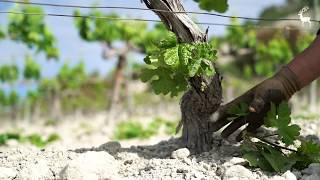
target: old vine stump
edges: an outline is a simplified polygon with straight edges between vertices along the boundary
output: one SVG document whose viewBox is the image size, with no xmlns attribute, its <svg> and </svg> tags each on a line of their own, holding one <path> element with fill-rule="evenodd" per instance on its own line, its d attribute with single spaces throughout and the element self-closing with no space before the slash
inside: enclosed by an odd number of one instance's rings
<svg viewBox="0 0 320 180">
<path fill-rule="evenodd" d="M 209 120 L 210 116 L 219 108 L 222 100 L 222 91 L 221 82 L 222 78 L 218 72 L 216 75 L 210 78 L 207 78 L 199 76 L 188 79 L 192 88 L 184 94 L 181 100 L 181 108 L 182 118 L 180 124 L 182 127 L 182 141 L 188 148 L 198 153 L 211 150 L 212 144 L 212 126 Z M 202 32 L 198 26 L 193 21 L 185 12 L 180 0 L 143 0 L 147 7 L 155 12 L 170 31 L 171 31 L 177 35 L 179 42 L 191 43 L 207 42 L 207 34 Z"/>
</svg>

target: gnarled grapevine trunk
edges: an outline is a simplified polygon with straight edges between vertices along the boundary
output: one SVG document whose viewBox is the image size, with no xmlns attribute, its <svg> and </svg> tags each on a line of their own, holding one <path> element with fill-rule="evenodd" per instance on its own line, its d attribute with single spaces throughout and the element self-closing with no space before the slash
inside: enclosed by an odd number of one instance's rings
<svg viewBox="0 0 320 180">
<path fill-rule="evenodd" d="M 124 72 L 127 62 L 127 54 L 125 53 L 126 54 L 121 54 L 118 56 L 118 60 L 117 65 L 114 76 L 113 89 L 111 100 L 110 109 L 117 106 L 119 104 L 121 88 L 124 82 Z"/>
<path fill-rule="evenodd" d="M 208 79 L 199 76 L 189 79 L 192 88 L 184 94 L 181 100 L 181 108 L 182 118 L 180 124 L 183 128 L 182 133 L 182 139 L 186 146 L 194 151 L 199 152 L 207 151 L 211 149 L 213 139 L 212 138 L 211 124 L 209 120 L 211 116 L 220 106 L 222 99 L 221 77 L 216 69 L 216 75 Z M 203 42 L 207 41 L 207 35 L 200 30 L 199 28 L 185 12 L 180 0 L 144 0 L 144 2 L 148 8 L 160 10 L 162 11 L 154 11 L 170 31 L 174 32 L 180 42 L 191 43 Z M 177 11 L 181 12 L 183 13 L 169 13 Z M 202 91 L 204 84 L 206 88 Z M 171 12 L 164 12 L 169 11 Z"/>
</svg>

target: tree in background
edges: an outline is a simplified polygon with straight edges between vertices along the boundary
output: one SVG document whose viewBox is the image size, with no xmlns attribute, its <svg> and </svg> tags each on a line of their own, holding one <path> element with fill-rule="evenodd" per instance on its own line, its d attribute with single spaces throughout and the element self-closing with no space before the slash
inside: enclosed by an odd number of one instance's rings
<svg viewBox="0 0 320 180">
<path fill-rule="evenodd" d="M 58 99 L 65 98 L 68 102 L 68 100 L 75 99 L 79 98 L 81 95 L 81 87 L 86 83 L 88 78 L 86 73 L 85 70 L 85 64 L 82 62 L 81 62 L 73 67 L 70 67 L 67 63 L 63 65 L 59 72 L 57 76 L 57 80 L 60 85 L 60 98 Z M 71 108 L 76 110 L 76 107 Z M 71 105 L 75 107 L 76 104 Z"/>
<path fill-rule="evenodd" d="M 24 81 L 26 81 L 26 84 L 32 83 L 34 84 L 38 84 L 42 76 L 41 75 L 41 68 L 39 64 L 29 55 L 27 55 L 25 59 L 24 68 L 23 73 Z M 27 96 L 25 102 L 26 111 L 27 115 L 25 115 L 25 119 L 26 117 L 28 121 L 39 118 L 40 114 L 39 95 L 38 91 L 34 90 L 30 90 L 32 91 L 28 91 Z"/>
<path fill-rule="evenodd" d="M 44 52 L 48 59 L 53 58 L 58 58 L 59 52 L 56 46 L 56 42 L 55 38 L 49 29 L 49 28 L 45 23 L 44 16 L 40 15 L 33 16 L 18 14 L 9 14 L 8 35 L 12 40 L 26 44 L 30 48 L 35 48 L 39 52 Z M 43 14 L 42 8 L 33 6 L 20 6 L 16 5 L 11 11 L 17 11 L 25 13 L 32 13 Z"/>
<path fill-rule="evenodd" d="M 60 118 L 61 114 L 61 106 L 59 94 L 60 89 L 60 85 L 57 80 L 56 78 L 49 79 L 45 78 L 43 78 L 40 82 L 38 86 L 38 90 L 40 94 L 41 98 L 42 98 L 45 100 L 41 103 L 44 103 L 44 107 L 45 107 L 49 108 L 47 110 L 50 114 L 50 118 L 56 121 Z M 45 105 L 50 105 L 48 106 Z"/>
<path fill-rule="evenodd" d="M 20 42 L 24 44 L 30 49 L 35 49 L 37 53 L 44 52 L 48 59 L 54 58 L 58 60 L 59 52 L 56 46 L 56 40 L 46 24 L 45 25 L 45 20 L 43 15 L 39 15 L 33 16 L 18 14 L 10 14 L 8 20 L 7 31 L 8 37 L 12 40 L 16 42 Z M 26 56 L 25 65 L 23 72 L 23 79 L 18 82 L 19 72 L 19 68 L 15 65 L 5 65 L 1 67 L 0 74 L 2 82 L 11 84 L 16 83 L 22 83 L 33 81 L 37 83 L 41 77 L 40 66 L 33 60 L 31 56 Z M 5 101 L 7 106 L 11 106 L 12 112 L 16 112 L 18 107 L 18 102 L 20 99 L 18 93 L 14 89 L 13 85 L 11 85 L 10 91 L 9 95 L 6 95 L 7 101 Z M 34 6 L 24 6 L 16 5 L 11 11 L 19 11 L 25 13 L 32 13 L 43 14 L 42 8 Z M 31 108 L 30 112 L 34 112 L 37 106 L 38 92 L 29 92 L 27 97 L 30 101 Z M 0 30 L 0 38 L 5 38 L 5 34 Z M 15 114 L 16 117 L 16 113 L 11 113 Z"/>
<path fill-rule="evenodd" d="M 10 65 L 12 64 L 8 65 L 2 65 L 0 68 L 0 81 L 10 86 L 11 90 L 9 94 L 7 94 L 3 91 L 1 89 L 0 97 L 1 95 L 2 106 L 11 108 L 10 109 L 10 115 L 11 119 L 15 120 L 17 118 L 18 106 L 19 101 L 19 97 L 16 91 L 14 90 L 13 90 L 16 83 L 19 77 L 19 70 L 17 66 L 15 65 Z"/>
<path fill-rule="evenodd" d="M 148 32 L 147 24 L 143 22 L 121 21 L 113 21 L 112 18 L 119 18 L 119 16 L 113 13 L 105 14 L 96 10 L 94 10 L 88 14 L 89 16 L 104 17 L 110 18 L 111 19 L 89 18 L 76 18 L 75 20 L 76 26 L 82 39 L 91 42 L 98 42 L 102 43 L 103 47 L 103 51 L 102 56 L 105 59 L 109 59 L 113 57 L 117 57 L 118 59 L 113 78 L 113 89 L 110 102 L 110 108 L 119 104 L 120 99 L 121 95 L 121 91 L 123 91 L 123 86 L 128 86 L 125 82 L 124 77 L 125 73 L 124 72 L 127 65 L 128 58 L 129 52 L 146 52 L 147 48 L 154 42 L 158 40 L 163 37 L 166 37 L 168 33 L 162 26 L 158 25 L 152 30 Z M 76 10 L 75 15 L 79 16 L 81 13 Z M 116 46 L 115 44 L 120 42 L 121 47 Z"/>
</svg>

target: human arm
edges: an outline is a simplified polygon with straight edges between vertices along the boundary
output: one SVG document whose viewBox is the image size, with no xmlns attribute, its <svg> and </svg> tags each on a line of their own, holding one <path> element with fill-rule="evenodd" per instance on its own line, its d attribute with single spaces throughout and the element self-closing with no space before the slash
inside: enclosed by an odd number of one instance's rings
<svg viewBox="0 0 320 180">
<path fill-rule="evenodd" d="M 310 45 L 310 46 L 294 58 L 291 62 L 272 77 L 265 80 L 228 104 L 224 105 L 212 116 L 211 120 L 213 123 L 214 131 L 217 131 L 229 123 L 230 123 L 222 132 L 222 136 L 226 138 L 244 125 L 248 124 L 245 130 L 253 133 L 263 124 L 264 118 L 269 110 L 271 102 L 278 103 L 282 101 L 288 101 L 292 95 L 307 85 L 320 76 L 320 36 L 317 36 L 315 40 Z M 249 112 L 246 116 L 237 118 L 233 120 L 231 118 L 230 109 L 241 104 L 242 103 L 249 104 Z M 241 134 L 236 139 L 241 140 Z"/>
</svg>

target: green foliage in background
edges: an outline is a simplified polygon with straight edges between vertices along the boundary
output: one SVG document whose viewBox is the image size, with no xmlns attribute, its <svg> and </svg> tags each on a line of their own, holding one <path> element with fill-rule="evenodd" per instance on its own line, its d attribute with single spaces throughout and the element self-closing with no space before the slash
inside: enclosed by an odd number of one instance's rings
<svg viewBox="0 0 320 180">
<path fill-rule="evenodd" d="M 142 52 L 148 53 L 158 49 L 157 44 L 160 41 L 164 39 L 166 39 L 172 36 L 172 33 L 168 31 L 164 25 L 159 23 L 157 23 L 152 29 L 147 31 L 145 29 L 143 33 L 143 34 L 140 38 L 135 40 L 135 44 L 140 48 Z"/>
<path fill-rule="evenodd" d="M 241 48 L 255 48 L 255 47 L 257 43 L 257 32 L 253 28 L 249 28 L 253 25 L 250 22 L 246 23 L 242 28 L 237 18 L 233 18 L 230 20 L 230 24 L 233 26 L 227 28 L 226 30 L 226 34 L 222 39 L 230 45 L 232 49 L 237 50 L 238 50 Z M 213 38 L 213 40 L 215 39 L 217 38 Z"/>
<path fill-rule="evenodd" d="M 274 74 L 274 70 L 278 67 L 277 66 L 286 64 L 291 61 L 293 57 L 293 53 L 287 40 L 280 36 L 281 37 L 276 37 L 270 41 L 266 44 L 261 43 L 257 44 L 257 48 L 256 52 L 257 60 L 255 67 L 255 71 L 256 71 L 258 75 L 270 76 Z"/>
<path fill-rule="evenodd" d="M 43 138 L 41 135 L 37 134 L 32 134 L 27 136 L 23 138 L 22 137 L 22 142 L 26 142 L 25 141 L 29 142 L 39 148 L 42 148 L 51 143 L 56 141 L 60 140 L 60 136 L 58 134 L 54 133 L 52 134 L 50 134 L 47 138 Z"/>
<path fill-rule="evenodd" d="M 182 43 L 178 43 L 174 35 L 173 35 L 168 38 L 161 41 L 153 51 L 148 53 L 148 54 L 144 60 L 149 67 L 142 70 L 141 79 L 144 83 L 150 81 L 151 85 L 154 90 L 156 94 L 170 94 L 173 98 L 173 96 L 177 96 L 179 92 L 187 91 L 188 85 L 188 79 L 192 77 L 197 76 L 203 75 L 208 77 L 214 75 L 214 68 L 212 63 L 216 58 L 216 51 L 213 46 L 209 43 L 198 43 L 192 44 Z"/>
<path fill-rule="evenodd" d="M 198 3 L 200 8 L 204 10 L 211 11 L 213 10 L 220 13 L 225 13 L 223 12 L 227 11 L 228 7 L 228 0 L 193 0 Z"/>
<path fill-rule="evenodd" d="M 287 0 L 281 5 L 273 5 L 264 9 L 261 13 L 260 16 L 260 18 L 266 18 L 275 19 L 288 17 L 289 15 L 296 14 L 304 7 L 307 6 L 311 9 L 313 9 L 316 1 L 311 1 L 291 0 Z M 260 24 L 265 23 L 270 23 L 265 21 L 261 21 L 259 22 Z"/>
<path fill-rule="evenodd" d="M 308 47 L 316 35 L 302 34 L 304 33 L 295 34 L 295 33 L 288 35 L 288 32 L 285 33 L 279 30 L 268 31 L 266 32 L 259 30 L 254 23 L 249 21 L 240 26 L 239 22 L 235 19 L 231 19 L 231 24 L 234 26 L 227 27 L 225 36 L 219 38 L 218 46 L 225 49 L 226 44 L 230 49 L 228 53 L 234 57 L 234 61 L 232 61 L 223 65 L 225 70 L 240 77 L 251 78 L 254 76 L 258 76 L 267 77 L 272 75 L 277 69 L 291 61 L 294 56 L 302 51 L 307 47 Z M 297 35 L 297 38 L 293 37 Z M 214 38 L 211 43 L 215 40 Z"/>
<path fill-rule="evenodd" d="M 296 44 L 296 53 L 300 53 L 304 51 L 314 40 L 316 37 L 316 35 L 312 34 L 306 34 L 308 35 L 300 36 L 299 36 L 297 41 Z"/>
<path fill-rule="evenodd" d="M 8 140 L 12 139 L 19 140 L 21 139 L 20 134 L 16 133 L 2 133 L 4 134 L 0 134 L 0 145 L 4 145 Z"/>
<path fill-rule="evenodd" d="M 19 95 L 18 95 L 17 91 L 13 90 L 12 90 L 9 95 L 7 101 L 8 105 L 10 106 L 14 106 L 18 104 L 20 99 Z"/>
<path fill-rule="evenodd" d="M 27 99 L 26 99 L 31 105 L 35 105 L 39 100 L 40 99 L 40 95 L 39 91 L 28 91 L 27 94 Z"/>
<path fill-rule="evenodd" d="M 77 89 L 74 91 L 76 92 L 74 96 L 68 96 L 62 97 L 62 106 L 64 110 L 68 112 L 72 112 L 75 110 L 80 110 L 85 113 L 104 111 L 105 109 L 108 105 L 107 97 L 106 96 L 106 91 L 110 90 L 111 83 L 106 81 L 103 79 L 98 78 L 86 77 L 88 78 L 86 82 L 85 82 Z"/>
<path fill-rule="evenodd" d="M 8 140 L 16 140 L 21 143 L 28 142 L 35 146 L 39 148 L 42 148 L 51 143 L 56 141 L 60 140 L 60 136 L 59 135 L 55 133 L 51 134 L 46 138 L 40 135 L 35 133 L 30 135 L 25 136 L 20 134 L 21 133 L 4 133 L 0 134 L 0 146 L 3 145 L 5 145 Z"/>
<path fill-rule="evenodd" d="M 44 78 L 39 82 L 38 89 L 39 93 L 43 94 L 41 95 L 47 96 L 58 91 L 60 87 L 60 84 L 59 83 L 55 78 L 51 79 Z"/>
<path fill-rule="evenodd" d="M 0 89 L 0 105 L 2 106 L 6 106 L 7 105 L 7 101 L 5 91 L 2 89 Z"/>
<path fill-rule="evenodd" d="M 154 118 L 147 126 L 143 126 L 143 124 L 138 121 L 132 121 L 132 120 L 119 123 L 117 126 L 114 134 L 114 138 L 119 140 L 128 139 L 138 138 L 141 139 L 146 139 L 151 137 L 159 133 L 159 129 L 164 126 L 165 133 L 169 135 L 173 135 L 175 133 L 176 123 L 176 122 L 163 119 L 164 118 Z"/>
<path fill-rule="evenodd" d="M 80 63 L 73 67 L 70 67 L 68 64 L 64 64 L 60 70 L 57 76 L 57 80 L 59 81 L 59 85 L 60 84 L 62 89 L 77 89 L 85 82 L 87 77 L 86 76 L 85 67 L 83 62 Z"/>
<path fill-rule="evenodd" d="M 4 31 L 3 30 L 1 26 L 0 27 L 0 40 L 5 38 L 5 36 L 6 36 Z"/>
<path fill-rule="evenodd" d="M 76 27 L 79 29 L 79 34 L 84 40 L 91 41 L 98 41 L 96 40 L 104 41 L 107 43 L 111 43 L 116 40 L 120 39 L 120 33 L 118 27 L 117 21 L 116 21 L 101 19 L 78 18 L 77 18 L 75 20 Z M 112 13 L 107 15 L 107 16 L 96 10 L 89 13 L 88 16 L 105 16 L 111 18 L 115 18 L 119 17 L 117 15 Z M 81 12 L 78 10 L 74 12 L 75 17 L 76 16 L 82 16 Z"/>
<path fill-rule="evenodd" d="M 21 101 L 21 97 L 19 95 L 16 90 L 11 90 L 11 91 L 6 93 L 4 90 L 0 89 L 0 112 L 5 112 L 9 110 L 9 111 L 14 112 L 18 109 L 17 108 Z"/>
<path fill-rule="evenodd" d="M 258 167 L 264 170 L 269 171 L 284 172 L 293 168 L 301 169 L 305 168 L 312 163 L 320 163 L 320 145 L 313 142 L 305 140 L 299 137 L 301 128 L 299 126 L 291 123 L 291 111 L 289 105 L 286 103 L 282 103 L 277 106 L 275 104 L 271 104 L 271 108 L 266 117 L 264 125 L 267 127 L 275 128 L 275 132 L 272 136 L 268 135 L 261 137 L 257 135 L 245 132 L 243 136 L 244 140 L 241 146 L 244 158 L 248 161 L 250 166 L 254 167 Z M 242 107 L 234 108 L 234 113 L 238 114 L 238 118 L 247 114 L 247 108 Z M 271 140 L 270 137 L 276 137 Z"/>
<path fill-rule="evenodd" d="M 4 83 L 6 82 L 11 83 L 15 82 L 18 79 L 19 75 L 19 70 L 17 66 L 18 65 L 4 65 L 0 66 L 0 81 Z"/>
<path fill-rule="evenodd" d="M 88 16 L 97 17 L 107 17 L 111 19 L 105 20 L 107 19 L 92 18 L 76 18 L 75 21 L 76 27 L 78 28 L 81 38 L 87 41 L 99 41 L 104 42 L 110 45 L 112 43 L 116 41 L 123 41 L 127 42 L 130 41 L 131 43 L 140 42 L 143 35 L 146 31 L 147 27 L 147 24 L 143 22 L 121 21 L 112 20 L 120 17 L 114 13 L 105 14 L 97 10 L 93 10 L 87 14 Z M 77 16 L 83 15 L 78 10 L 73 13 Z"/>
<path fill-rule="evenodd" d="M 115 132 L 114 138 L 117 139 L 121 140 L 122 139 L 126 139 L 139 138 L 144 139 L 142 138 L 147 138 L 143 128 L 142 124 L 136 121 L 130 121 L 126 122 L 122 122 L 117 125 Z"/>
<path fill-rule="evenodd" d="M 41 77 L 41 68 L 39 64 L 34 60 L 33 60 L 31 56 L 26 56 L 25 62 L 24 73 L 23 71 L 24 77 L 27 80 L 39 80 Z"/>
<path fill-rule="evenodd" d="M 44 16 L 38 15 L 32 16 L 28 15 L 14 14 L 10 14 L 9 18 L 8 33 L 11 39 L 15 41 L 22 42 L 31 48 L 35 47 L 38 52 L 44 52 L 48 58 L 58 58 L 59 52 L 56 46 L 56 40 L 53 35 L 49 28 L 45 23 Z M 18 6 L 18 5 L 13 8 L 13 12 L 14 11 L 25 13 L 30 13 L 43 14 L 42 8 L 34 6 Z"/>
<path fill-rule="evenodd" d="M 265 123 L 266 128 L 267 127 L 272 127 L 277 128 L 277 132 L 282 142 L 284 142 L 287 146 L 293 144 L 295 139 L 300 135 L 300 127 L 297 125 L 290 125 L 291 121 L 291 111 L 287 103 L 282 103 L 277 107 L 273 104 L 271 104 L 271 108 L 267 115 Z"/>
<path fill-rule="evenodd" d="M 111 20 L 114 19 L 121 18 L 117 14 L 113 13 L 105 14 L 97 10 L 93 10 L 86 15 L 93 17 L 106 17 L 111 19 L 87 18 L 75 18 L 75 24 L 79 32 L 80 37 L 85 40 L 90 42 L 95 41 L 106 43 L 107 45 L 112 46 L 112 43 L 119 41 L 125 42 L 130 44 L 134 50 L 137 50 L 142 52 L 146 52 L 150 51 L 154 48 L 154 44 L 160 40 L 169 36 L 169 31 L 161 24 L 156 24 L 153 29 L 148 28 L 147 23 L 143 22 L 131 21 L 121 21 Z M 77 16 L 84 15 L 78 10 L 73 13 Z"/>
</svg>

